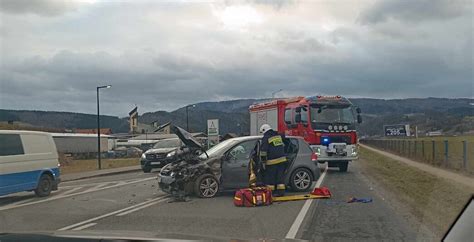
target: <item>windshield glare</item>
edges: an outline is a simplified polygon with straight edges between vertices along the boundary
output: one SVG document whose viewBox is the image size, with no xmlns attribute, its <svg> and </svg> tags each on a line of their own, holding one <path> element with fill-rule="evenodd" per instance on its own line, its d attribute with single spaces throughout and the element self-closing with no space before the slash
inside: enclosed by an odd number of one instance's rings
<svg viewBox="0 0 474 242">
<path fill-rule="evenodd" d="M 330 107 L 311 107 L 311 113 L 312 123 L 344 123 L 351 124 L 355 122 L 355 119 L 353 111 L 351 107 L 342 108 L 340 107 L 332 107 L 328 106 Z M 318 111 L 321 110 L 321 112 Z"/>
<path fill-rule="evenodd" d="M 171 140 L 164 140 L 160 141 L 153 146 L 153 148 L 157 149 L 160 148 L 175 148 L 180 146 L 180 140 L 178 139 L 173 139 Z"/>
</svg>

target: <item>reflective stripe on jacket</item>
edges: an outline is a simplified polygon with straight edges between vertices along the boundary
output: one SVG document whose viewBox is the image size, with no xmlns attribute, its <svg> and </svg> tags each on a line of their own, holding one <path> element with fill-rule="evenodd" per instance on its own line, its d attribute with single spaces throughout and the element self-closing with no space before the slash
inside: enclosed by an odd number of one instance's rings
<svg viewBox="0 0 474 242">
<path fill-rule="evenodd" d="M 284 137 L 273 130 L 268 130 L 270 131 L 265 132 L 263 137 L 260 149 L 260 154 L 261 160 L 265 162 L 266 165 L 273 165 L 281 163 L 287 161 L 285 152 L 284 143 L 283 141 Z"/>
</svg>

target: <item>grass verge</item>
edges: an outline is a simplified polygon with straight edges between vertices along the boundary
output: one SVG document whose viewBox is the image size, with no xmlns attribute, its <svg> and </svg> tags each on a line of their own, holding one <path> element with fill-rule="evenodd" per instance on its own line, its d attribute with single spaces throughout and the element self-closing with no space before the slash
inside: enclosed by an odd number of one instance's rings
<svg viewBox="0 0 474 242">
<path fill-rule="evenodd" d="M 92 159 L 88 160 L 76 160 L 70 161 L 66 163 L 62 163 L 60 168 L 61 174 L 69 174 L 79 172 L 90 171 L 97 170 L 97 159 Z M 121 159 L 102 159 L 101 161 L 102 169 L 106 169 L 123 167 L 139 165 L 139 158 L 125 158 Z"/>
<path fill-rule="evenodd" d="M 474 189 L 450 180 L 438 177 L 432 174 L 410 166 L 395 160 L 361 147 L 360 150 L 360 162 L 368 172 L 367 175 L 371 177 L 396 196 L 401 203 L 407 206 L 411 214 L 415 215 L 416 219 L 422 223 L 427 225 L 437 232 L 441 235 L 448 229 L 472 194 L 474 193 Z"/>
</svg>

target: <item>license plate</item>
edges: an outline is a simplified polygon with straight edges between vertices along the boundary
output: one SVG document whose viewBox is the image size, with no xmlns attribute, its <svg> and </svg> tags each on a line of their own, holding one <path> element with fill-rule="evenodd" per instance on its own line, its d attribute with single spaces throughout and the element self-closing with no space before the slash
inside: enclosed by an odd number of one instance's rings
<svg viewBox="0 0 474 242">
<path fill-rule="evenodd" d="M 173 182 L 174 180 L 174 178 L 170 177 L 168 177 L 164 176 L 166 177 L 161 177 L 161 178 L 160 182 L 162 183 L 169 184 Z"/>
<path fill-rule="evenodd" d="M 157 162 L 151 162 L 151 164 L 161 165 L 160 164 L 162 163 L 159 161 Z"/>
</svg>

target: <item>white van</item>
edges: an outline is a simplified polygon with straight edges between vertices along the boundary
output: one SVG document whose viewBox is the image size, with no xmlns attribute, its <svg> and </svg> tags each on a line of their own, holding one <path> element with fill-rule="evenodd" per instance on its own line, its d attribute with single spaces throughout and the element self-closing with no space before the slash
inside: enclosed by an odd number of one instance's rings
<svg viewBox="0 0 474 242">
<path fill-rule="evenodd" d="M 0 196 L 12 193 L 27 191 L 34 191 L 38 197 L 48 196 L 52 190 L 57 190 L 60 179 L 59 162 L 56 147 L 51 134 L 43 132 L 10 130 L 0 130 Z"/>
</svg>

